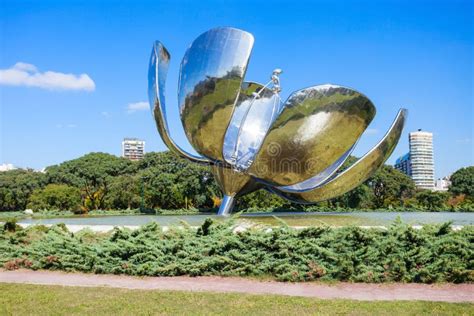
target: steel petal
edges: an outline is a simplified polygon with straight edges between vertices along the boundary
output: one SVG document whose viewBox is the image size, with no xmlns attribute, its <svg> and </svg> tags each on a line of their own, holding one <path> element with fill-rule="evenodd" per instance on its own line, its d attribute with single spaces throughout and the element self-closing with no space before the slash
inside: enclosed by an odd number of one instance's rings
<svg viewBox="0 0 474 316">
<path fill-rule="evenodd" d="M 166 80 L 170 58 L 170 54 L 162 44 L 158 41 L 156 41 L 153 47 L 150 59 L 148 75 L 148 90 L 149 102 L 153 110 L 153 114 L 158 131 L 165 145 L 173 152 L 184 158 L 188 159 L 195 162 L 204 163 L 209 163 L 208 159 L 203 157 L 191 154 L 179 147 L 170 136 L 168 125 L 166 119 L 166 114 L 165 97 L 164 93 Z"/>
<path fill-rule="evenodd" d="M 254 40 L 252 34 L 233 28 L 217 28 L 204 33 L 195 40 L 185 54 L 181 64 L 178 93 L 178 101 L 182 123 L 189 141 L 197 152 L 211 159 L 223 161 L 223 148 L 224 136 L 232 115 L 235 103 L 238 97 L 249 59 Z"/>
<path fill-rule="evenodd" d="M 300 203 L 312 203 L 333 198 L 348 192 L 364 182 L 378 170 L 390 156 L 399 141 L 407 115 L 406 109 L 401 109 L 398 113 L 396 118 L 389 130 L 378 144 L 361 158 L 351 166 L 320 186 L 310 191 L 299 193 L 293 193 L 283 192 L 275 188 L 267 188 L 270 190 L 289 200 Z"/>
<path fill-rule="evenodd" d="M 307 88 L 293 93 L 286 102 L 281 113 L 272 126 L 254 162 L 248 170 L 249 174 L 267 183 L 278 186 L 287 186 L 299 183 L 309 179 L 329 168 L 335 161 L 347 153 L 367 127 L 375 115 L 376 110 L 371 101 L 364 95 L 352 89 L 340 86 L 327 84 Z"/>
<path fill-rule="evenodd" d="M 281 104 L 279 96 L 270 89 L 260 84 L 252 82 L 246 82 L 242 84 L 242 89 L 235 107 L 233 115 L 225 136 L 223 154 L 226 161 L 235 168 L 239 170 L 245 171 L 254 160 L 261 146 L 271 124 L 276 117 L 280 109 Z"/>
<path fill-rule="evenodd" d="M 258 183 L 251 177 L 245 174 L 236 171 L 232 169 L 217 163 L 210 168 L 221 190 L 225 195 L 232 196 L 240 196 L 262 188 L 262 184 Z"/>
<path fill-rule="evenodd" d="M 293 185 L 287 186 L 283 186 L 275 187 L 279 190 L 285 192 L 303 192 L 311 190 L 322 184 L 329 179 L 332 175 L 336 173 L 344 163 L 350 155 L 356 146 L 355 143 L 349 150 L 328 168 L 322 172 L 302 182 Z"/>
</svg>

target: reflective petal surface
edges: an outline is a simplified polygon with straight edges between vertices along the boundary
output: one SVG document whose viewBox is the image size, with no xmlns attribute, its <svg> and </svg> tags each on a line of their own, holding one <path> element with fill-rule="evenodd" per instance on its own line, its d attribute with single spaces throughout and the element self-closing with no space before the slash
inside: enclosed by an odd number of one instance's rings
<svg viewBox="0 0 474 316">
<path fill-rule="evenodd" d="M 283 192 L 275 188 L 270 188 L 271 191 L 276 193 L 285 198 L 295 202 L 304 203 L 312 203 L 333 198 L 343 194 L 355 188 L 365 181 L 377 171 L 390 156 L 399 140 L 407 115 L 407 111 L 403 109 L 399 111 L 395 120 L 387 133 L 381 141 L 370 151 L 351 166 L 320 186 L 310 191 L 299 193 L 295 193 Z"/>
<path fill-rule="evenodd" d="M 231 196 L 240 196 L 249 193 L 258 189 L 262 188 L 262 185 L 256 182 L 249 176 L 222 165 L 220 164 L 216 164 L 212 166 L 211 170 L 218 184 L 224 195 Z"/>
<path fill-rule="evenodd" d="M 211 159 L 223 161 L 223 150 L 224 136 L 232 116 L 234 105 L 238 98 L 253 44 L 254 40 L 252 34 L 233 28 L 217 28 L 204 33 L 195 40 L 187 51 L 181 64 L 178 94 L 178 101 L 182 123 L 189 141 L 197 152 Z"/>
<path fill-rule="evenodd" d="M 293 185 L 287 186 L 283 186 L 275 187 L 279 190 L 285 192 L 302 192 L 306 191 L 311 190 L 322 184 L 327 180 L 340 168 L 350 155 L 355 148 L 356 144 L 354 144 L 349 150 L 328 168 L 322 172 L 302 182 Z"/>
<path fill-rule="evenodd" d="M 376 111 L 374 106 L 370 100 L 360 93 L 352 89 L 340 86 L 327 84 L 307 88 L 293 93 L 285 103 L 279 116 L 272 125 L 254 162 L 247 172 L 253 176 L 261 179 L 266 183 L 278 186 L 287 186 L 296 184 L 309 179 L 331 167 L 335 161 L 347 154 L 374 117 Z"/>
<path fill-rule="evenodd" d="M 173 140 L 170 135 L 168 125 L 166 119 L 166 111 L 164 91 L 165 91 L 165 85 L 170 59 L 170 54 L 162 44 L 158 41 L 156 41 L 153 47 L 150 59 L 148 74 L 148 90 L 149 102 L 152 108 L 153 114 L 158 131 L 165 145 L 173 152 L 184 158 L 188 159 L 195 162 L 206 163 L 210 161 L 205 158 L 191 154 L 180 148 Z"/>
<path fill-rule="evenodd" d="M 271 124 L 275 119 L 280 109 L 280 97 L 270 89 L 258 83 L 243 83 L 241 92 L 235 107 L 233 115 L 225 136 L 223 153 L 225 161 L 235 168 L 243 171 L 248 168 L 255 158 L 266 135 Z"/>
</svg>

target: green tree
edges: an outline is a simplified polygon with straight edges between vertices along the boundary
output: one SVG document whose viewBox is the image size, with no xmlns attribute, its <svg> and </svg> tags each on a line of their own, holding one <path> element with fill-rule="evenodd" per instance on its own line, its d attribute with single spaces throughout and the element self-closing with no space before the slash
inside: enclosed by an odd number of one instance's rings
<svg viewBox="0 0 474 316">
<path fill-rule="evenodd" d="M 34 190 L 29 199 L 28 207 L 36 211 L 41 210 L 71 210 L 78 214 L 81 210 L 81 193 L 78 188 L 62 184 L 48 184 L 45 188 L 41 189 L 41 188 Z"/>
<path fill-rule="evenodd" d="M 76 159 L 64 162 L 58 165 L 49 167 L 46 170 L 48 177 L 50 183 L 61 183 L 71 185 L 81 189 L 83 207 L 85 211 L 93 209 L 103 209 L 105 206 L 105 199 L 109 191 L 109 187 L 114 177 L 120 176 L 120 175 L 133 173 L 136 168 L 136 164 L 124 158 L 120 158 L 106 153 L 91 153 Z"/>
<path fill-rule="evenodd" d="M 108 209 L 132 209 L 140 207 L 140 178 L 135 175 L 122 175 L 113 178 L 110 183 L 109 187 L 109 191 L 105 198 L 105 204 Z"/>
<path fill-rule="evenodd" d="M 419 192 L 414 196 L 418 204 L 425 209 L 430 211 L 445 210 L 447 209 L 446 203 L 449 197 L 449 194 L 444 192 L 437 192 L 428 190 L 424 190 Z"/>
<path fill-rule="evenodd" d="M 469 167 L 458 169 L 450 178 L 451 184 L 449 190 L 453 195 L 457 195 L 464 194 L 469 197 L 474 197 L 474 166 L 469 166 Z"/>
<path fill-rule="evenodd" d="M 340 207 L 358 209 L 369 209 L 373 207 L 374 194 L 370 187 L 366 184 L 362 184 L 339 197 L 329 200 L 328 204 L 334 207 Z"/>
<path fill-rule="evenodd" d="M 180 158 L 168 151 L 164 152 L 152 153 L 147 153 L 143 159 L 138 163 L 138 171 L 137 176 L 144 179 L 145 187 L 145 191 L 146 207 L 167 209 L 174 208 L 185 208 L 194 207 L 199 208 L 203 207 L 208 208 L 213 206 L 212 197 L 220 192 L 217 187 L 209 167 L 196 164 Z"/>
<path fill-rule="evenodd" d="M 243 196 L 237 200 L 237 204 L 236 206 L 240 209 L 252 208 L 257 209 L 269 209 L 283 207 L 289 207 L 291 206 L 290 202 L 278 196 L 263 189 L 259 190 Z"/>
<path fill-rule="evenodd" d="M 32 170 L 17 169 L 9 171 L 0 172 L 0 211 L 15 211 L 24 210 L 27 206 L 28 200 L 31 194 L 35 189 L 42 188 L 46 182 L 46 178 L 44 174 Z"/>
<path fill-rule="evenodd" d="M 373 201 L 376 208 L 395 206 L 401 206 L 405 200 L 413 196 L 415 192 L 415 185 L 411 178 L 390 166 L 385 165 L 380 169 L 365 183 L 372 189 L 374 198 Z"/>
</svg>

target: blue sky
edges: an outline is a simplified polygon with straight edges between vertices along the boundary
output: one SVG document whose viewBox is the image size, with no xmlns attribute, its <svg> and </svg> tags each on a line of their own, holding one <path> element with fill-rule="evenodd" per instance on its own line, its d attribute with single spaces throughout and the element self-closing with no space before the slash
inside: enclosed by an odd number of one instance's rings
<svg viewBox="0 0 474 316">
<path fill-rule="evenodd" d="M 147 68 L 153 40 L 161 40 L 172 55 L 167 84 L 167 108 L 172 134 L 185 148 L 190 148 L 182 130 L 177 107 L 177 84 L 179 64 L 186 49 L 199 34 L 217 26 L 232 26 L 251 32 L 256 39 L 246 79 L 266 83 L 272 70 L 277 67 L 284 69 L 281 78 L 283 99 L 297 89 L 317 84 L 332 83 L 352 87 L 368 96 L 376 105 L 378 113 L 356 150 L 356 155 L 361 155 L 380 140 L 401 106 L 409 109 L 409 119 L 402 138 L 389 163 L 408 150 L 407 132 L 421 128 L 434 133 L 436 177 L 444 176 L 463 166 L 474 165 L 473 134 L 473 36 L 473 1 L 291 1 L 287 3 L 276 1 L 188 1 L 2 1 L 0 9 L 0 68 L 15 78 L 0 82 L 0 112 L 1 132 L 0 163 L 12 163 L 17 166 L 40 168 L 78 157 L 92 151 L 100 151 L 119 155 L 123 137 L 137 137 L 146 140 L 146 151 L 165 150 L 149 111 L 142 104 L 147 101 Z"/>
</svg>

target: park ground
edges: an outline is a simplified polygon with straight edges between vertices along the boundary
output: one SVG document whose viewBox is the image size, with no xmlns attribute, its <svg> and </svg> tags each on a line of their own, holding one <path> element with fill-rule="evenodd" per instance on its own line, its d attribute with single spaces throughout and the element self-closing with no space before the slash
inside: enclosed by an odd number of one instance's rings
<svg viewBox="0 0 474 316">
<path fill-rule="evenodd" d="M 260 281 L 236 278 L 200 277 L 141 278 L 127 276 L 86 274 L 45 271 L 16 270 L 0 272 L 0 315 L 170 315 L 366 315 L 474 315 L 474 296 L 473 285 L 467 284 L 458 285 L 450 284 L 433 285 L 411 284 L 389 284 L 385 285 L 344 283 L 322 284 L 315 283 L 299 284 Z M 284 295 L 266 294 L 266 293 L 278 293 Z"/>
<path fill-rule="evenodd" d="M 302 297 L 294 297 L 274 295 L 261 295 L 226 293 L 187 292 L 183 291 L 133 290 L 97 287 L 71 287 L 17 284 L 0 284 L 0 314 L 5 315 L 218 315 L 375 315 L 472 315 L 474 306 L 468 303 L 456 303 L 413 301 L 382 301 L 326 300 Z"/>
</svg>

